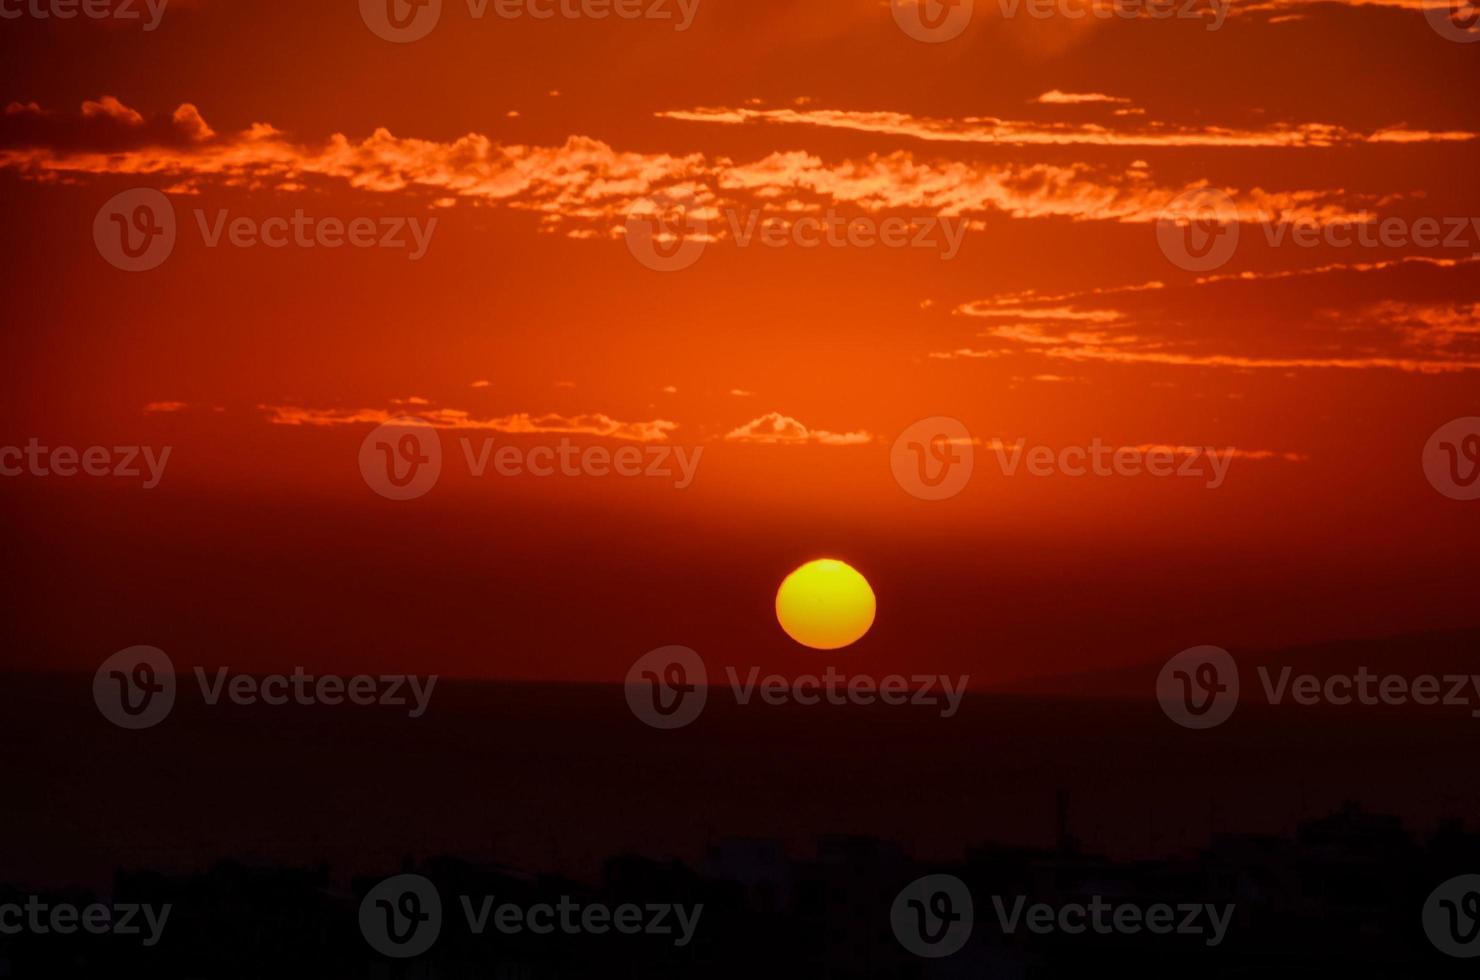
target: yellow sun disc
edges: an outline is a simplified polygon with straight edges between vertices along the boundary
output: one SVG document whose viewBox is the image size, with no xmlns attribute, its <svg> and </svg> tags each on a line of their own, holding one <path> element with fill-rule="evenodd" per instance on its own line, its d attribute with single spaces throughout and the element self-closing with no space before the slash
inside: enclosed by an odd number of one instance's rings
<svg viewBox="0 0 1480 980">
<path fill-rule="evenodd" d="M 775 601 L 777 618 L 784 631 L 800 644 L 816 649 L 831 650 L 848 646 L 866 634 L 874 622 L 876 610 L 875 595 L 867 580 L 856 570 L 846 563 L 829 558 L 806 563 L 786 577 L 778 590 Z"/>
</svg>

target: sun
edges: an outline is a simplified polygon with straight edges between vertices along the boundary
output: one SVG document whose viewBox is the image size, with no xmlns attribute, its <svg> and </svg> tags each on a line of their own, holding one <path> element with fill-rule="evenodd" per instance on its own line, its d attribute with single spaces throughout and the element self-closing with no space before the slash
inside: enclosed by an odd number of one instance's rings
<svg viewBox="0 0 1480 980">
<path fill-rule="evenodd" d="M 798 643 L 815 649 L 832 650 L 849 646 L 865 635 L 873 624 L 876 612 L 875 594 L 864 576 L 848 564 L 834 559 L 819 559 L 802 565 L 786 577 L 778 590 L 775 602 L 777 619 L 785 632 Z"/>
</svg>

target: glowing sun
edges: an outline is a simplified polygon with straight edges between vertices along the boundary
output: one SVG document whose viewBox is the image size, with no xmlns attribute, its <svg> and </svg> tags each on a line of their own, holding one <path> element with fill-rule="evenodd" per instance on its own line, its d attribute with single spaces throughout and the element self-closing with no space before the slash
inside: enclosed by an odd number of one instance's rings
<svg viewBox="0 0 1480 980">
<path fill-rule="evenodd" d="M 784 631 L 800 644 L 816 649 L 835 650 L 854 643 L 867 633 L 875 620 L 876 602 L 874 592 L 863 575 L 846 563 L 831 559 L 819 559 L 801 566 L 786 577 L 778 590 L 775 602 L 777 618 Z"/>
</svg>

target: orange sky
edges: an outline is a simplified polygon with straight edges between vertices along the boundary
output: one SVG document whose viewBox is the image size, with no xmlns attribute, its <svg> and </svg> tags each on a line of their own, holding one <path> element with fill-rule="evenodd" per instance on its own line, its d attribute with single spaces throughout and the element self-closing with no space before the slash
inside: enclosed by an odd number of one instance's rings
<svg viewBox="0 0 1480 980">
<path fill-rule="evenodd" d="M 1035 17 L 980 0 L 960 37 L 929 44 L 900 29 L 887 0 L 699 0 L 686 31 L 670 19 L 475 17 L 464 0 L 445 0 L 435 28 L 411 44 L 377 37 L 355 3 L 171 1 L 152 31 L 135 21 L 17 17 L 0 24 L 0 183 L 6 203 L 1 444 L 171 446 L 161 482 L 26 475 L 0 479 L 20 579 L 7 663 L 88 669 L 118 648 L 148 642 L 187 662 L 359 669 L 399 664 L 474 676 L 617 680 L 643 651 L 678 642 L 724 661 L 799 670 L 813 663 L 778 630 L 768 608 L 777 583 L 798 562 L 825 554 L 853 561 L 876 585 L 879 624 L 838 663 L 969 671 L 980 682 L 1154 660 L 1199 643 L 1263 645 L 1473 625 L 1480 504 L 1446 498 L 1424 478 L 1423 448 L 1438 427 L 1477 409 L 1480 121 L 1466 97 L 1480 78 L 1480 48 L 1438 28 L 1422 2 L 1205 4 L 1196 18 Z M 459 439 L 505 444 L 680 448 L 698 460 L 692 479 L 470 475 Z M 1226 479 L 1004 474 L 999 457 L 1021 439 L 1030 446 L 1231 449 Z M 439 425 L 444 475 L 426 497 L 396 503 L 366 487 L 356 456 L 375 423 L 411 413 Z M 972 481 L 946 501 L 913 497 L 890 471 L 896 436 L 931 416 L 959 419 L 975 443 Z M 165 191 L 177 224 L 175 248 L 157 269 L 123 272 L 99 252 L 93 224 L 113 196 L 138 187 Z M 1201 189 L 1217 193 L 1238 223 L 1238 248 L 1216 268 L 1189 272 L 1164 253 L 1157 221 Z M 422 247 L 234 246 L 228 223 L 284 227 L 298 213 L 425 232 Z M 663 273 L 640 263 L 625 238 L 655 198 L 705 225 L 693 266 Z M 739 240 L 774 218 L 908 224 L 928 247 Z"/>
</svg>

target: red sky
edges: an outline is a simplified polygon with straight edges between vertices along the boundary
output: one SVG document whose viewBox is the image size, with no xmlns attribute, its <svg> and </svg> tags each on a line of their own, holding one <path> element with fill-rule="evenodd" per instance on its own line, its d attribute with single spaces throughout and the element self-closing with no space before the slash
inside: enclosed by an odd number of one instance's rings
<svg viewBox="0 0 1480 980">
<path fill-rule="evenodd" d="M 0 189 L 5 201 L 0 445 L 172 447 L 158 487 L 123 478 L 0 478 L 15 583 L 6 665 L 86 670 L 130 644 L 159 645 L 180 663 L 328 670 L 416 669 L 485 677 L 615 680 L 647 649 L 681 642 L 720 662 L 800 672 L 826 662 L 873 671 L 966 671 L 980 683 L 1161 659 L 1189 645 L 1259 646 L 1474 625 L 1479 503 L 1446 498 L 1424 477 L 1424 446 L 1445 422 L 1477 414 L 1480 124 L 1469 97 L 1480 77 L 1480 48 L 1437 30 L 1418 0 L 1364 3 L 1249 2 L 1194 18 L 1009 17 L 981 0 L 961 37 L 928 44 L 900 29 L 886 0 L 700 0 L 687 31 L 667 20 L 480 18 L 451 0 L 425 39 L 395 44 L 374 34 L 355 3 L 172 1 L 157 24 L 20 16 L 0 24 Z M 770 615 L 775 585 L 799 562 L 826 554 L 853 562 L 880 598 L 876 629 L 848 652 L 812 655 L 789 643 Z M 693 482 L 617 477 L 471 477 L 458 440 L 552 447 L 564 436 L 584 446 L 703 449 Z M 995 444 L 1236 449 L 1226 479 L 1003 474 Z M 420 259 L 404 248 L 207 247 L 201 221 L 290 219 L 298 209 L 314 218 L 437 221 Z M 438 424 L 444 473 L 427 496 L 391 502 L 368 488 L 356 458 L 375 422 L 407 413 Z M 959 249 L 740 244 L 747 216 L 946 222 L 960 231 Z M 975 442 L 972 481 L 947 501 L 913 497 L 890 472 L 895 437 L 932 416 L 959 419 Z M 174 252 L 149 272 L 116 269 L 94 245 L 94 220 L 113 196 L 136 187 L 165 191 L 178 223 Z M 1157 219 L 1198 188 L 1215 189 L 1239 220 L 1238 249 L 1216 270 L 1185 271 L 1158 247 Z M 686 200 L 710 233 L 694 266 L 669 273 L 644 267 L 625 243 L 629 214 L 654 197 Z M 1392 219 L 1389 243 L 1339 245 L 1341 229 Z M 1278 218 L 1320 231 L 1312 248 L 1265 234 Z"/>
</svg>

